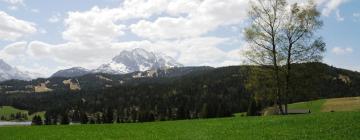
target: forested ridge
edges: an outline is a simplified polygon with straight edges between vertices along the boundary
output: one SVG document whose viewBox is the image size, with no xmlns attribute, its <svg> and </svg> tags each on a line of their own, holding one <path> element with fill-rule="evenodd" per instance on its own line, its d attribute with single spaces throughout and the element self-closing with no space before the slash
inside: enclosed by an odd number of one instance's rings
<svg viewBox="0 0 360 140">
<path fill-rule="evenodd" d="M 45 93 L 16 93 L 6 94 L 3 90 L 0 96 L 0 105 L 10 105 L 21 109 L 25 109 L 31 112 L 46 111 L 44 120 L 46 124 L 77 122 L 88 123 L 138 122 L 202 118 L 223 117 L 231 116 L 235 113 L 248 111 L 254 99 L 251 95 L 261 89 L 250 90 L 247 88 L 248 80 L 255 75 L 252 74 L 255 69 L 268 69 L 264 67 L 254 66 L 229 66 L 231 67 L 211 68 L 204 68 L 200 70 L 191 71 L 181 75 L 134 78 L 122 75 L 103 75 L 110 78 L 127 81 L 107 88 L 95 85 L 105 85 L 104 83 L 94 78 L 97 74 L 91 74 L 76 78 L 80 83 L 82 90 L 70 90 L 66 88 L 61 88 Z M 291 102 L 305 101 L 324 98 L 355 96 L 360 96 L 360 74 L 356 72 L 336 68 L 320 63 L 293 64 L 294 73 L 293 80 L 291 87 Z M 274 105 L 274 101 L 266 98 L 255 98 L 255 109 L 259 111 L 266 107 Z M 17 83 L 25 85 L 23 81 L 12 80 L 1 83 L 1 85 L 8 84 L 16 85 Z M 62 81 L 64 78 L 41 79 L 42 80 L 57 81 Z"/>
</svg>

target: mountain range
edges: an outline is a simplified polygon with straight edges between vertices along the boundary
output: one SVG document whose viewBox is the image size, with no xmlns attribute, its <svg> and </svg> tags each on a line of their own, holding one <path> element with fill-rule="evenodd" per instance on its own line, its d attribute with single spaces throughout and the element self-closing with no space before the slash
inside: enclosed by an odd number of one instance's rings
<svg viewBox="0 0 360 140">
<path fill-rule="evenodd" d="M 91 70 L 79 67 L 74 67 L 69 69 L 61 70 L 53 74 L 51 77 L 76 77 L 85 75 L 90 73 L 94 73 L 117 74 L 125 74 L 134 72 L 139 71 L 143 71 L 160 69 L 164 69 L 178 67 L 183 67 L 183 65 L 179 63 L 174 59 L 166 55 L 160 53 L 150 52 L 140 48 L 137 48 L 130 51 L 125 50 L 118 55 L 113 58 L 111 62 L 102 65 L 95 69 Z"/>
<path fill-rule="evenodd" d="M 11 66 L 1 59 L 0 60 L 0 81 L 3 81 L 12 79 L 27 80 L 32 80 L 30 79 L 34 78 L 31 73 L 23 71 L 21 71 L 16 68 Z"/>
<path fill-rule="evenodd" d="M 177 67 L 183 67 L 183 65 L 179 63 L 174 59 L 164 54 L 160 53 L 150 52 L 140 48 L 137 48 L 129 51 L 127 50 L 120 52 L 120 54 L 114 57 L 111 62 L 101 65 L 97 68 L 91 70 L 80 67 L 75 67 L 58 71 L 54 73 L 51 77 L 77 77 L 92 73 L 117 74 L 125 74 L 140 71 L 154 70 L 161 69 L 165 69 Z M 21 71 L 16 68 L 11 66 L 2 60 L 0 58 L 0 81 L 4 81 L 13 79 L 22 80 L 30 80 L 36 78 L 38 78 L 37 74 L 33 74 L 25 71 Z"/>
</svg>

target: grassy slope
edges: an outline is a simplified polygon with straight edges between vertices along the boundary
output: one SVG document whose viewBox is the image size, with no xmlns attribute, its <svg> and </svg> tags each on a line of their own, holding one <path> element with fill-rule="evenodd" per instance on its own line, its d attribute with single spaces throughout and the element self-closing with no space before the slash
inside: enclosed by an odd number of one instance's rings
<svg viewBox="0 0 360 140">
<path fill-rule="evenodd" d="M 340 111 L 360 111 L 360 97 L 348 97 L 350 98 L 346 98 L 328 99 L 324 104 L 322 110 L 323 112 Z"/>
<path fill-rule="evenodd" d="M 14 108 L 15 107 L 7 106 L 4 106 L 0 107 L 0 115 L 7 116 L 11 116 L 9 115 L 14 114 L 18 112 L 25 113 L 27 113 L 27 111 Z"/>
<path fill-rule="evenodd" d="M 0 127 L 0 137 L 2 140 L 15 139 L 24 139 L 35 140 L 42 139 L 46 140 L 77 139 L 163 139 L 167 139 L 171 140 L 182 139 L 186 140 L 191 139 L 266 139 L 352 139 L 360 139 L 360 112 L 337 112 L 333 113 L 318 113 L 310 115 L 284 116 L 258 117 L 240 117 L 216 119 L 157 122 L 138 124 L 123 124 L 101 125 L 84 125 L 62 126 L 39 126 L 23 127 L 19 126 L 9 127 Z"/>
<path fill-rule="evenodd" d="M 12 114 L 15 114 L 19 112 L 24 113 L 28 113 L 28 111 L 24 110 L 17 109 L 13 107 L 9 106 L 1 106 L 0 109 L 0 116 L 4 116 L 8 117 Z M 44 116 L 44 112 L 37 112 L 39 113 L 35 113 L 29 116 L 28 119 L 31 120 L 33 116 L 38 115 L 42 116 L 42 117 Z"/>
<path fill-rule="evenodd" d="M 317 113 L 321 112 L 323 105 L 326 101 L 327 100 L 324 99 L 320 100 L 306 102 L 302 102 L 291 104 L 289 105 L 289 109 L 310 109 L 312 113 Z"/>
<path fill-rule="evenodd" d="M 343 111 L 360 111 L 360 97 L 350 97 L 346 98 L 342 98 L 326 99 L 312 101 L 308 102 L 304 102 L 296 103 L 289 105 L 289 109 L 309 109 L 313 112 L 311 113 L 327 112 L 336 111 L 334 112 Z"/>
</svg>

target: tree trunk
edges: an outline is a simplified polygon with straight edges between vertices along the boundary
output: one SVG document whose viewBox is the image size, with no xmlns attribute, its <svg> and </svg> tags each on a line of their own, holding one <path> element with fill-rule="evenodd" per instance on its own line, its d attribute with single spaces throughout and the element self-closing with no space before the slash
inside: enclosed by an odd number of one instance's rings
<svg viewBox="0 0 360 140">
<path fill-rule="evenodd" d="M 277 63 L 277 57 L 276 42 L 275 44 L 276 38 L 276 34 L 274 30 L 274 26 L 272 24 L 271 28 L 272 34 L 272 45 L 273 49 L 272 47 L 273 63 L 275 76 L 276 86 L 276 91 L 275 95 L 277 96 L 277 104 L 279 108 L 280 113 L 283 114 L 284 114 L 283 108 L 282 105 L 281 97 L 280 86 L 280 80 L 279 71 L 279 67 Z"/>
<path fill-rule="evenodd" d="M 277 58 L 275 42 L 275 36 L 273 39 L 274 44 L 273 45 L 273 60 L 275 76 L 276 86 L 276 92 L 277 100 L 277 104 L 279 108 L 280 113 L 283 114 L 284 114 L 284 113 L 282 105 L 281 97 L 280 86 L 280 80 L 279 71 L 279 67 L 277 63 Z"/>
<path fill-rule="evenodd" d="M 286 88 L 285 86 L 285 94 L 284 96 L 285 100 L 284 104 L 285 106 L 285 114 L 288 114 L 288 108 L 289 98 L 290 86 L 291 70 L 291 58 L 292 44 L 290 43 L 288 50 L 286 69 L 286 73 L 285 84 Z"/>
</svg>

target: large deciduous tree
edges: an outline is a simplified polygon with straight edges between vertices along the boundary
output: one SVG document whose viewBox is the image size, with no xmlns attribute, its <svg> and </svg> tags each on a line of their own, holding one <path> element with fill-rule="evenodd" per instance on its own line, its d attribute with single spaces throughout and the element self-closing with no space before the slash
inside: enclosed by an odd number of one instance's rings
<svg viewBox="0 0 360 140">
<path fill-rule="evenodd" d="M 285 58 L 285 85 L 284 96 L 285 114 L 287 114 L 289 99 L 290 89 L 291 75 L 291 65 L 295 63 L 311 62 L 315 61 L 319 61 L 322 59 L 322 55 L 325 50 L 325 44 L 320 37 L 315 37 L 315 32 L 322 26 L 322 22 L 320 19 L 320 13 L 317 11 L 316 6 L 311 0 L 306 6 L 300 6 L 296 3 L 290 6 L 290 10 L 285 13 L 284 25 L 282 27 L 282 34 L 283 40 L 279 43 L 282 43 L 281 48 L 282 48 L 279 53 Z"/>
<path fill-rule="evenodd" d="M 281 38 L 281 34 L 282 18 L 281 14 L 285 12 L 286 4 L 286 0 L 256 0 L 258 1 L 253 1 L 250 9 L 249 14 L 252 25 L 245 29 L 245 37 L 249 44 L 248 52 L 247 50 L 246 54 L 247 58 L 253 63 L 266 66 L 271 65 L 273 71 L 272 78 L 275 83 L 273 93 L 276 97 L 275 102 L 279 107 L 279 110 L 283 113 L 282 105 L 281 100 L 281 86 L 280 75 L 279 58 L 280 58 L 278 53 L 280 48 L 279 43 Z"/>
<path fill-rule="evenodd" d="M 325 48 L 325 44 L 322 39 L 316 37 L 315 33 L 322 25 L 319 12 L 317 11 L 316 6 L 311 0 L 309 2 L 300 6 L 296 3 L 292 5 L 285 0 L 255 0 L 251 2 L 251 7 L 249 11 L 249 14 L 251 25 L 245 29 L 245 36 L 249 46 L 246 52 L 246 56 L 252 63 L 272 68 L 272 80 L 274 84 L 269 88 L 273 89 L 272 92 L 275 102 L 279 109 L 280 113 L 287 114 L 287 104 L 289 103 L 289 99 L 291 75 L 291 65 L 297 63 L 321 60 Z M 281 78 L 283 74 L 285 77 Z M 285 104 L 285 110 L 283 107 Z"/>
</svg>

